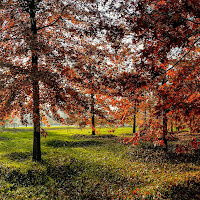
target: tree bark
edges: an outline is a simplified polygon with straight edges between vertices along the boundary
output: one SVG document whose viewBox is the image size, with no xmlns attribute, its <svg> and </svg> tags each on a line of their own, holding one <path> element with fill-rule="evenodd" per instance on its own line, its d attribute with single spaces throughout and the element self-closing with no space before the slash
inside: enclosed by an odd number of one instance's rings
<svg viewBox="0 0 200 200">
<path fill-rule="evenodd" d="M 171 121 L 171 133 L 173 133 L 173 121 Z"/>
<path fill-rule="evenodd" d="M 146 127 L 147 119 L 146 120 L 147 117 L 147 112 L 145 107 L 144 114 L 144 122 Z"/>
<path fill-rule="evenodd" d="M 176 131 L 180 132 L 178 131 L 180 130 L 178 122 L 176 120 Z"/>
<path fill-rule="evenodd" d="M 41 161 L 41 152 L 40 135 L 40 118 L 39 101 L 39 85 L 38 80 L 34 80 L 36 81 L 33 81 L 33 116 L 34 132 L 33 149 L 33 160 L 36 161 Z"/>
<path fill-rule="evenodd" d="M 133 121 L 133 133 L 136 133 L 136 114 L 134 114 Z"/>
<path fill-rule="evenodd" d="M 163 139 L 162 137 L 164 144 L 164 145 L 163 149 L 166 153 L 168 149 L 168 145 L 166 137 L 167 135 L 167 121 L 166 110 L 164 110 L 163 113 Z"/>
<path fill-rule="evenodd" d="M 36 20 L 35 16 L 36 8 L 34 0 L 33 0 L 29 3 L 30 17 L 31 25 L 32 39 L 31 43 L 32 57 L 32 77 L 33 97 L 33 123 L 34 127 L 33 140 L 33 160 L 36 161 L 41 161 L 41 153 L 40 134 L 40 119 L 39 100 L 39 81 L 38 62 L 37 43 L 37 31 Z"/>
<path fill-rule="evenodd" d="M 168 130 L 167 127 L 167 121 L 168 123 L 167 115 L 167 111 L 163 106 L 163 133 L 162 137 L 164 145 L 163 149 L 165 153 L 166 151 L 167 153 L 168 147 L 167 138 L 166 138 Z M 166 75 L 162 81 L 162 85 L 164 85 L 164 82 L 165 84 L 167 80 Z M 162 97 L 163 105 L 164 105 L 165 100 L 166 102 L 165 98 L 167 97 Z"/>
<path fill-rule="evenodd" d="M 136 102 L 135 100 L 134 110 L 133 123 L 133 133 L 136 133 L 136 110 L 137 109 L 136 105 L 137 107 Z"/>
<path fill-rule="evenodd" d="M 192 119 L 190 118 L 189 128 L 190 132 L 191 134 L 192 132 Z"/>
<path fill-rule="evenodd" d="M 92 124 L 92 135 L 95 135 L 95 116 L 94 103 L 94 95 L 95 94 L 91 93 L 91 110 Z"/>
</svg>

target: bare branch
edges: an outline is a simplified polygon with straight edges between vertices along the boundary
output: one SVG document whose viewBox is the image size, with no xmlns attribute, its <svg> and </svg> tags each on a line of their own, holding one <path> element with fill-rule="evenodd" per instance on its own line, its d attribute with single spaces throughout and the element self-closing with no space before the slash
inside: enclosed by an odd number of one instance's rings
<svg viewBox="0 0 200 200">
<path fill-rule="evenodd" d="M 71 6 L 72 5 L 68 5 L 66 6 L 62 9 L 61 14 L 55 21 L 49 24 L 42 27 L 40 27 L 36 30 L 40 30 L 54 25 L 62 18 L 62 15 L 64 11 L 67 7 Z"/>
<path fill-rule="evenodd" d="M 163 73 L 161 74 L 164 74 L 173 68 L 181 61 L 182 61 L 182 60 L 185 56 L 189 54 L 192 49 L 192 48 L 200 39 L 199 37 L 193 44 L 190 48 L 189 51 L 184 54 L 173 66 L 168 69 Z"/>
<path fill-rule="evenodd" d="M 0 39 L 0 42 L 3 42 L 13 40 L 21 40 L 25 38 L 6 38 L 4 39 Z"/>
</svg>

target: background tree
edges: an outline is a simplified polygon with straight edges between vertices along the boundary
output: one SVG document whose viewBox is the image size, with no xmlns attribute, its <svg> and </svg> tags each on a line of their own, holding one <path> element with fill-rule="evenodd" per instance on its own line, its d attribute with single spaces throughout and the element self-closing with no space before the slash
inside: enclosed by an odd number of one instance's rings
<svg viewBox="0 0 200 200">
<path fill-rule="evenodd" d="M 137 0 L 139 1 L 126 1 L 125 5 L 126 9 L 123 16 L 130 29 L 129 29 L 132 34 L 132 39 L 133 45 L 141 45 L 137 52 L 140 56 L 140 60 L 135 64 L 135 68 L 143 78 L 143 80 L 147 79 L 146 85 L 157 93 L 158 102 L 156 108 L 158 109 L 156 113 L 163 117 L 163 122 L 162 127 L 163 131 L 163 139 L 166 147 L 167 145 L 165 138 L 167 134 L 167 119 L 173 104 L 173 109 L 180 113 L 181 107 L 186 104 L 184 103 L 189 97 L 194 95 L 194 93 L 188 90 L 184 92 L 183 90 L 179 93 L 176 87 L 184 88 L 189 82 L 189 80 L 185 78 L 190 74 L 194 74 L 194 79 L 197 83 L 195 86 L 198 91 L 198 72 L 195 69 L 199 70 L 199 63 L 197 49 L 199 49 L 199 29 L 200 25 L 199 16 L 200 6 L 199 2 L 183 0 L 178 2 L 172 1 L 155 1 L 149 0 L 143 1 Z M 188 57 L 191 52 L 197 52 L 192 57 L 192 59 Z M 199 113 L 199 107 L 193 108 L 196 114 Z M 180 62 L 188 60 L 189 58 L 191 62 L 187 62 L 187 65 Z M 194 102 L 198 104 L 197 95 Z M 179 115 L 186 116 L 182 111 Z M 179 97 L 184 96 L 185 100 Z M 181 84 L 178 87 L 177 83 Z M 174 98 L 174 102 L 173 100 L 170 96 Z"/>
</svg>

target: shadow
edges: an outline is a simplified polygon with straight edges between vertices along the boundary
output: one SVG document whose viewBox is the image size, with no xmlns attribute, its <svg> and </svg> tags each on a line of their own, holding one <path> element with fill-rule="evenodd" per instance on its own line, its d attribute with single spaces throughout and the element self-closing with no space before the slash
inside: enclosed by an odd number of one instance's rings
<svg viewBox="0 0 200 200">
<path fill-rule="evenodd" d="M 175 152 L 176 146 L 172 144 L 169 144 L 169 148 L 168 152 L 164 152 L 162 147 L 154 147 L 152 143 L 144 142 L 146 143 L 142 143 L 135 147 L 131 148 L 129 148 L 128 153 L 128 157 L 132 160 L 138 160 L 143 162 L 156 163 L 168 163 L 173 164 L 188 163 L 192 163 L 196 165 L 200 165 L 200 158 L 199 160 L 200 155 L 200 151 L 198 150 L 197 150 L 192 153 L 187 153 L 183 154 L 183 153 L 178 154 Z"/>
<path fill-rule="evenodd" d="M 80 134 L 77 134 L 73 135 L 70 137 L 74 139 L 79 138 L 98 138 L 96 139 L 101 138 L 116 138 L 117 136 L 110 134 L 96 135 L 86 135 Z"/>
<path fill-rule="evenodd" d="M 5 131 L 12 132 L 28 132 L 33 131 L 33 128 L 32 127 L 28 128 L 21 128 L 17 127 L 19 128 L 5 128 L 0 130 L 3 132 L 7 132 Z M 45 127 L 41 127 L 44 128 L 46 131 L 51 130 L 65 130 L 76 129 L 80 129 L 77 127 L 49 127 L 51 128 L 47 127 L 49 128 Z"/>
<path fill-rule="evenodd" d="M 189 181 L 185 181 L 184 183 L 172 186 L 164 193 L 163 194 L 163 199 L 167 199 L 182 200 L 199 200 L 200 198 L 200 183 L 199 181 L 191 180 L 187 180 Z"/>
<path fill-rule="evenodd" d="M 33 128 L 22 129 L 18 128 L 6 128 L 2 130 L 4 131 L 2 132 L 16 132 L 14 133 L 19 132 L 28 132 L 33 131 Z"/>
<path fill-rule="evenodd" d="M 4 155 L 7 157 L 11 160 L 16 161 L 22 161 L 29 160 L 31 158 L 32 154 L 31 152 L 13 152 L 9 154 Z"/>
<path fill-rule="evenodd" d="M 61 199 L 61 190 L 63 196 L 67 196 L 71 199 L 88 199 L 92 200 L 101 199 L 113 199 L 111 198 L 117 199 L 118 194 L 113 194 L 113 190 L 118 189 L 122 191 L 126 188 L 134 188 L 139 185 L 144 184 L 139 177 L 134 177 L 128 178 L 124 176 L 119 173 L 120 169 L 117 170 L 111 167 L 88 161 L 79 160 L 75 158 L 69 158 L 64 161 L 64 164 L 60 165 L 56 164 L 47 164 L 47 161 L 44 162 L 46 166 L 47 170 L 47 174 L 50 178 L 54 180 L 54 186 L 52 185 L 54 191 L 49 198 Z"/>
<path fill-rule="evenodd" d="M 124 136 L 134 136 L 134 133 L 126 133 L 124 134 L 122 135 Z"/>
<path fill-rule="evenodd" d="M 43 171 L 29 170 L 25 173 L 20 172 L 20 170 L 11 170 L 6 173 L 4 178 L 5 180 L 6 181 L 12 184 L 14 184 L 14 187 L 21 186 L 26 186 L 24 187 L 40 185 L 45 185 L 48 180 L 48 178 L 45 172 Z"/>
<path fill-rule="evenodd" d="M 56 140 L 49 140 L 51 141 L 47 141 L 46 144 L 47 146 L 54 147 L 58 147 L 56 148 L 61 147 L 81 147 L 94 146 L 103 144 L 103 142 L 97 141 L 88 140 L 86 141 L 72 141 L 68 142 L 70 141 Z"/>
<path fill-rule="evenodd" d="M 11 138 L 5 137 L 0 136 L 0 141 L 9 140 L 11 140 Z"/>
<path fill-rule="evenodd" d="M 177 155 L 177 153 L 173 152 L 168 152 L 165 157 L 172 163 L 176 164 L 179 163 L 193 163 L 197 165 L 200 165 L 200 161 L 199 156 L 200 158 L 200 152 L 198 151 L 193 151 L 195 152 L 190 154 L 188 153 L 182 154 L 182 153 Z"/>
</svg>

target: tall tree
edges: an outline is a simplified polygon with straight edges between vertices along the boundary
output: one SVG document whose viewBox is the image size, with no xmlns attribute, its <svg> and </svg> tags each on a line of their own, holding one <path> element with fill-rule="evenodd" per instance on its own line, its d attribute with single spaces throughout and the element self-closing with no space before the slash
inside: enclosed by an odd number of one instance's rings
<svg viewBox="0 0 200 200">
<path fill-rule="evenodd" d="M 112 58 L 112 53 L 106 40 L 102 41 L 106 36 L 102 30 L 106 28 L 102 24 L 104 17 L 102 20 L 98 2 L 97 4 L 93 1 L 71 1 L 65 2 L 61 1 L 35 0 L 8 0 L 1 3 L 0 12 L 1 21 L 0 46 L 2 51 L 1 58 L 2 75 L 1 84 L 1 101 L 0 108 L 2 120 L 12 114 L 13 117 L 17 115 L 21 118 L 22 122 L 26 123 L 26 117 L 30 112 L 33 119 L 34 129 L 33 152 L 33 160 L 41 161 L 40 138 L 40 120 L 46 120 L 45 115 L 52 117 L 60 122 L 64 122 L 64 120 L 57 111 L 60 110 L 66 112 L 69 118 L 76 118 L 84 115 L 85 111 L 89 110 L 91 103 L 91 98 L 86 91 L 91 90 L 91 84 L 95 95 L 101 92 L 105 92 L 101 83 L 105 79 L 106 70 L 100 78 L 99 72 L 105 65 L 107 59 Z M 95 109 L 94 114 L 103 117 L 104 115 L 101 109 Z M 92 66 L 93 70 L 89 70 Z"/>
<path fill-rule="evenodd" d="M 56 120 L 64 121 L 57 111 L 60 109 L 67 113 L 70 118 L 89 108 L 90 98 L 81 91 L 79 86 L 83 79 L 72 66 L 76 63 L 78 57 L 83 55 L 78 55 L 79 51 L 75 45 L 81 41 L 82 35 L 90 34 L 90 23 L 86 23 L 87 14 L 92 7 L 90 2 L 85 3 L 82 8 L 83 1 L 80 5 L 73 2 L 28 0 L 8 1 L 1 2 L 1 48 L 2 52 L 1 57 L 1 73 L 3 77 L 1 80 L 1 117 L 4 118 L 12 114 L 13 117 L 17 115 L 21 118 L 24 123 L 26 122 L 26 117 L 31 111 L 34 127 L 33 154 L 33 160 L 37 161 L 41 161 L 40 138 L 40 127 L 41 113 L 49 116 L 53 116 Z M 78 22 L 85 25 L 84 30 L 81 25 L 77 26 Z M 80 15 L 85 16 L 84 20 L 81 22 Z M 86 43 L 81 46 L 87 49 Z M 83 10 L 85 7 L 85 13 Z M 78 41 L 76 40 L 77 35 Z"/>
<path fill-rule="evenodd" d="M 133 90 L 130 83 L 134 82 L 136 78 L 135 71 L 137 75 L 137 81 L 142 84 L 138 87 L 145 86 L 144 89 L 153 92 L 157 99 L 155 109 L 158 110 L 154 113 L 162 119 L 162 136 L 164 144 L 164 150 L 167 150 L 167 125 L 170 114 L 172 108 L 186 120 L 192 115 L 188 113 L 193 113 L 199 116 L 199 52 L 200 30 L 200 4 L 198 1 L 188 0 L 175 1 L 171 0 L 167 1 L 163 0 L 157 1 L 155 0 L 119 1 L 117 8 L 114 1 L 110 1 L 107 5 L 110 9 L 109 11 L 115 15 L 121 17 L 121 21 L 117 16 L 116 18 L 119 25 L 115 26 L 110 25 L 110 37 L 106 38 L 115 46 L 117 52 L 125 39 L 131 41 L 130 49 L 136 56 L 130 59 L 133 63 L 134 70 L 128 72 L 121 76 L 121 85 L 124 85 L 122 90 L 131 94 Z M 191 83 L 190 77 L 194 78 L 193 92 L 189 87 Z M 191 112 L 186 107 L 192 108 Z M 118 34 L 118 40 L 115 42 L 117 36 Z M 134 52 L 131 48 L 136 49 Z M 190 54 L 194 55 L 189 58 Z M 187 110 L 186 114 L 183 110 Z"/>
<path fill-rule="evenodd" d="M 139 46 L 137 53 L 141 59 L 134 63 L 135 70 L 146 80 L 146 86 L 157 93 L 157 115 L 159 112 L 163 120 L 162 126 L 163 134 L 163 139 L 166 147 L 167 144 L 165 139 L 167 134 L 167 119 L 172 107 L 185 118 L 187 117 L 182 111 L 186 106 L 193 107 L 193 112 L 199 115 L 199 107 L 194 108 L 198 103 L 199 97 L 189 89 L 190 80 L 186 77 L 194 77 L 196 90 L 198 91 L 199 79 L 198 81 L 199 71 L 199 53 L 198 53 L 200 37 L 200 19 L 199 15 L 200 11 L 200 3 L 197 1 L 186 0 L 176 1 L 164 1 L 144 0 L 131 1 L 124 1 L 124 4 L 120 11 L 124 18 L 129 30 L 132 34 L 132 45 Z M 189 99 L 195 96 L 194 100 L 195 104 L 189 106 Z M 183 92 L 182 88 L 187 88 L 187 92 Z M 194 54 L 191 58 L 187 57 L 192 53 Z"/>
</svg>

